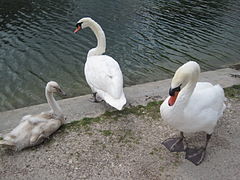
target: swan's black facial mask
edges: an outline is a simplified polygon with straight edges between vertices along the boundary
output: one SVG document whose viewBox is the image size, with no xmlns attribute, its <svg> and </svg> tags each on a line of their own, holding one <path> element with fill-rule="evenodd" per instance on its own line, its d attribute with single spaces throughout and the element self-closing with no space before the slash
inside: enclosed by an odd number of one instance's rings
<svg viewBox="0 0 240 180">
<path fill-rule="evenodd" d="M 75 33 L 82 29 L 82 23 L 84 22 L 81 22 L 76 24 L 76 29 L 74 30 L 74 34 Z"/>
<path fill-rule="evenodd" d="M 175 92 L 179 92 L 181 89 L 181 85 L 177 87 L 172 89 L 171 87 L 169 90 L 169 94 L 170 96 L 174 96 L 175 94 Z"/>
<path fill-rule="evenodd" d="M 171 106 L 173 106 L 178 96 L 178 92 L 179 93 L 181 89 L 181 85 L 177 87 L 172 89 L 172 88 L 169 89 L 169 93 L 170 97 L 168 101 L 168 105 Z"/>
</svg>

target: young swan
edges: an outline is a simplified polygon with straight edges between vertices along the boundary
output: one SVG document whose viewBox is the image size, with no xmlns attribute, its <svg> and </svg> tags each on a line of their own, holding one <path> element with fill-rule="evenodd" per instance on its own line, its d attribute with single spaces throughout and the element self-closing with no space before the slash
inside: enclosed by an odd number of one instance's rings
<svg viewBox="0 0 240 180">
<path fill-rule="evenodd" d="M 87 58 L 84 69 L 86 80 L 90 87 L 93 93 L 94 102 L 98 102 L 96 95 L 100 96 L 104 101 L 116 109 L 121 110 L 126 103 L 126 99 L 123 90 L 123 78 L 121 70 L 117 61 L 116 61 L 111 57 L 103 54 L 106 48 L 106 40 L 105 35 L 100 25 L 90 18 L 82 18 L 77 22 L 76 27 L 75 33 L 82 29 L 89 27 L 94 33 L 97 39 L 97 47 L 92 49 L 88 52 Z"/>
<path fill-rule="evenodd" d="M 27 115 L 23 117 L 19 125 L 10 132 L 3 137 L 3 140 L 0 140 L 0 145 L 4 146 L 11 149 L 20 150 L 24 149 L 24 148 L 33 146 L 41 143 L 44 139 L 48 137 L 53 133 L 64 123 L 65 119 L 61 109 L 55 100 L 53 96 L 53 93 L 58 93 L 62 95 L 65 95 L 65 93 L 56 82 L 52 81 L 48 82 L 45 89 L 45 93 L 47 100 L 48 103 L 51 109 L 51 111 L 47 112 L 43 112 L 39 114 L 35 115 Z"/>
<path fill-rule="evenodd" d="M 225 108 L 224 102 L 225 98 L 223 89 L 218 85 L 213 85 L 207 82 L 197 82 L 199 78 L 200 71 L 200 67 L 196 62 L 190 61 L 181 66 L 176 72 L 172 80 L 170 89 L 169 90 L 169 96 L 163 103 L 160 108 L 162 118 L 166 121 L 173 127 L 180 131 L 180 138 L 170 138 L 166 140 L 162 143 L 169 151 L 173 152 L 177 152 L 186 151 L 186 159 L 187 159 L 196 165 L 199 165 L 203 160 L 205 156 L 206 148 L 209 140 L 218 120 L 222 115 Z M 184 137 L 182 133 L 192 133 L 199 132 L 203 131 L 207 133 L 205 145 L 199 149 L 192 149 L 188 147 L 185 148 L 183 142 Z"/>
</svg>

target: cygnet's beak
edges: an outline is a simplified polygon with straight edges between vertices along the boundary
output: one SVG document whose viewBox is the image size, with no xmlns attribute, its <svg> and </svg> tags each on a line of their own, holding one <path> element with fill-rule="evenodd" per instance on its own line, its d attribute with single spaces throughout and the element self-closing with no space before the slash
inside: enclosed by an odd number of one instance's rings
<svg viewBox="0 0 240 180">
<path fill-rule="evenodd" d="M 63 96 L 67 96 L 67 94 L 60 88 L 59 87 L 58 92 L 59 94 Z"/>
</svg>

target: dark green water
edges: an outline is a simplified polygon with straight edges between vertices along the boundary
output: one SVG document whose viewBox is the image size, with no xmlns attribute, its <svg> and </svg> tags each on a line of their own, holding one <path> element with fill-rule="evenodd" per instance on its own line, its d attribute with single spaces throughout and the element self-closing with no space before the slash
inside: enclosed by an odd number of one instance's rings
<svg viewBox="0 0 240 180">
<path fill-rule="evenodd" d="M 45 102 L 44 91 L 45 84 L 50 80 L 55 80 L 63 87 L 70 97 L 91 93 L 85 81 L 83 70 L 88 50 L 96 46 L 96 40 L 94 35 L 88 28 L 76 34 L 72 33 L 76 22 L 82 17 L 90 16 L 100 24 L 105 32 L 107 40 L 107 49 L 106 54 L 110 55 L 119 62 L 124 76 L 124 85 L 127 86 L 140 83 L 170 78 L 178 67 L 189 60 L 197 61 L 201 65 L 202 71 L 213 70 L 229 64 L 239 62 L 240 52 L 240 0 L 172 0 L 168 1 L 164 0 L 113 0 L 20 0 L 16 1 L 0 0 L 0 111 L 3 111 Z"/>
</svg>

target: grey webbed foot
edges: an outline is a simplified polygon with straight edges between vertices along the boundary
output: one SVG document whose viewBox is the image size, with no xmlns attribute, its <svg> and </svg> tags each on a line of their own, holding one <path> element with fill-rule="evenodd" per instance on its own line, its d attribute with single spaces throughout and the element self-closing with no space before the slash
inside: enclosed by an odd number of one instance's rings
<svg viewBox="0 0 240 180">
<path fill-rule="evenodd" d="M 92 97 L 92 99 L 91 97 L 88 101 L 92 102 L 93 103 L 99 103 L 103 101 L 104 100 L 98 100 Z"/>
<path fill-rule="evenodd" d="M 100 100 L 97 99 L 97 93 L 93 93 L 93 97 L 89 99 L 90 102 L 95 103 L 99 103 L 103 101 L 102 99 Z"/>
<path fill-rule="evenodd" d="M 183 138 L 179 137 L 180 138 L 171 138 L 167 139 L 163 142 L 161 143 L 171 152 L 181 152 L 185 151 L 185 150 L 183 142 Z"/>
<path fill-rule="evenodd" d="M 206 151 L 206 149 L 202 147 L 203 148 L 198 149 L 194 148 L 187 148 L 186 150 L 186 154 L 185 159 L 186 159 L 190 161 L 197 166 L 197 165 L 201 164 L 205 157 Z"/>
</svg>

